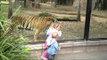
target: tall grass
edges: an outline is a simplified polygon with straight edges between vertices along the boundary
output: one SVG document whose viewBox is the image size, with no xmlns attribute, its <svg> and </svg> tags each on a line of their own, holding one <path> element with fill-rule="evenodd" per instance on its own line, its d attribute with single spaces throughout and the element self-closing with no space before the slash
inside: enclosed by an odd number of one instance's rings
<svg viewBox="0 0 107 60">
<path fill-rule="evenodd" d="M 24 42 L 24 38 L 23 40 L 22 36 L 17 37 L 19 36 L 7 35 L 3 35 L 5 36 L 1 36 L 0 39 L 0 60 L 24 60 L 25 58 L 28 54 L 27 52 L 29 51 L 25 51 L 27 50 L 23 47 L 22 47 Z"/>
<path fill-rule="evenodd" d="M 2 15 L 3 11 L 1 12 L 0 10 L 0 60 L 26 60 L 26 57 L 30 56 L 28 52 L 29 51 L 25 49 L 27 48 L 22 47 L 24 46 L 24 41 L 25 41 L 22 35 L 15 33 L 17 34 L 13 35 L 8 31 L 10 29 L 6 29 L 9 27 L 5 28 L 4 29 L 4 25 L 7 24 L 8 26 L 11 25 L 5 22 L 6 20 L 6 18 Z"/>
<path fill-rule="evenodd" d="M 4 11 L 0 10 L 0 37 L 1 35 L 4 30 L 3 23 L 5 19 L 4 20 L 3 12 Z M 1 9 L 1 5 L 0 7 Z"/>
</svg>

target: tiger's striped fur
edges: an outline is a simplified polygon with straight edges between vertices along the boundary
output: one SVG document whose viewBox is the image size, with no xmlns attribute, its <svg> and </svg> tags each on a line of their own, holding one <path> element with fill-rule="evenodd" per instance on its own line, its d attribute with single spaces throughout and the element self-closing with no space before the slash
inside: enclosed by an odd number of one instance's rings
<svg viewBox="0 0 107 60">
<path fill-rule="evenodd" d="M 13 26 L 12 24 L 12 29 L 14 29 L 18 24 L 20 26 L 19 29 L 25 29 L 30 30 L 32 27 L 34 31 L 35 30 L 34 40 L 35 38 L 37 40 L 39 33 L 44 30 L 44 28 L 48 27 L 49 26 L 50 26 L 53 21 L 52 17 L 38 17 L 25 15 L 18 16 L 19 15 L 15 16 L 12 16 L 11 20 L 12 19 Z"/>
</svg>

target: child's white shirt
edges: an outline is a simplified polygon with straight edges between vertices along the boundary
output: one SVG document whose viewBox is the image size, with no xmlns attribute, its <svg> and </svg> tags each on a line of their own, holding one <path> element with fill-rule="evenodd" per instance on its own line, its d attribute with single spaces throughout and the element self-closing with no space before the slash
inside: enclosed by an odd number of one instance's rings
<svg viewBox="0 0 107 60">
<path fill-rule="evenodd" d="M 52 33 L 55 32 L 57 32 L 59 37 L 62 35 L 62 31 L 59 31 L 53 28 L 49 28 L 47 32 L 47 36 L 48 36 L 46 40 L 48 47 L 51 43 L 52 37 Z"/>
</svg>

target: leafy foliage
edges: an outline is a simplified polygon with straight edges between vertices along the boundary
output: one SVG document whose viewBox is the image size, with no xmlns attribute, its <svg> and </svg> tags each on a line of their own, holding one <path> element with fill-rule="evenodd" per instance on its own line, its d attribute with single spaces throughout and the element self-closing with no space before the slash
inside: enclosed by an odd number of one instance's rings
<svg viewBox="0 0 107 60">
<path fill-rule="evenodd" d="M 0 39 L 0 60 L 15 60 L 13 59 L 18 60 L 24 60 L 26 56 L 27 55 L 29 54 L 27 54 L 28 50 L 27 52 L 24 47 L 22 47 L 24 42 L 24 38 L 23 40 L 22 36 L 18 36 L 20 37 L 11 35 L 10 36 L 8 35 L 3 35 L 5 36 L 1 36 Z"/>
<path fill-rule="evenodd" d="M 0 12 L 0 60 L 26 60 L 26 57 L 30 56 L 29 55 L 27 48 L 24 47 L 24 42 L 25 40 L 22 35 L 18 34 L 17 33 L 13 35 L 14 34 L 8 33 L 9 31 L 8 27 L 6 28 L 4 28 L 4 26 L 5 24 L 10 25 L 4 21 L 6 21 L 6 19 L 3 14 L 3 10 L 1 11 Z"/>
<path fill-rule="evenodd" d="M 43 10 L 42 13 L 39 14 L 39 16 L 46 16 L 44 17 L 52 16 L 47 10 Z"/>
</svg>

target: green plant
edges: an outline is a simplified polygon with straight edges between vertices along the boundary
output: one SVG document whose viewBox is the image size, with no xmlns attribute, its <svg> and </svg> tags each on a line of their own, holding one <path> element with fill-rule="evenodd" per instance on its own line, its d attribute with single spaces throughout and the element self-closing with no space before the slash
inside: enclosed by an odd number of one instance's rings
<svg viewBox="0 0 107 60">
<path fill-rule="evenodd" d="M 26 56 L 27 58 L 29 56 L 29 52 L 24 46 L 24 42 L 25 40 L 22 35 L 21 35 L 17 33 L 13 34 L 15 35 L 11 34 L 11 33 L 9 29 L 8 28 L 10 24 L 7 23 L 9 20 L 6 22 L 4 21 L 8 20 L 3 16 L 3 13 L 2 15 L 3 11 L 1 12 L 0 10 L 1 15 L 0 13 L 0 60 L 26 60 Z M 5 29 L 4 27 L 6 23 L 8 25 Z"/>
<path fill-rule="evenodd" d="M 0 10 L 0 37 L 1 35 L 4 31 L 4 29 L 3 24 L 5 19 L 3 15 L 3 10 Z M 0 7 L 1 9 L 1 5 Z"/>
<path fill-rule="evenodd" d="M 22 36 L 17 37 L 19 36 L 9 35 L 3 35 L 5 36 L 1 36 L 0 39 L 0 60 L 15 60 L 13 59 L 18 60 L 24 60 L 26 56 L 27 54 L 28 56 L 27 52 L 24 47 L 22 47 L 24 43 L 24 38 L 23 40 Z"/>
<path fill-rule="evenodd" d="M 53 16 L 46 10 L 42 10 L 42 12 L 38 15 L 41 16 L 46 16 L 44 17 Z"/>
</svg>

